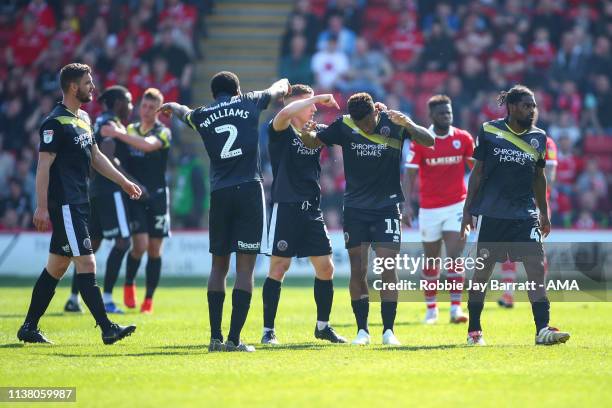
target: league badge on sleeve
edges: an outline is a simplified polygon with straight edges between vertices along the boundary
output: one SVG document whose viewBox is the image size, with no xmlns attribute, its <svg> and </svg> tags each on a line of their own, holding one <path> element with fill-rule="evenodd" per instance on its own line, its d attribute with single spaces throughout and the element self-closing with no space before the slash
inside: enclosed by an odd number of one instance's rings
<svg viewBox="0 0 612 408">
<path fill-rule="evenodd" d="M 44 130 L 43 133 L 43 139 L 44 143 L 48 144 L 52 142 L 53 140 L 54 131 L 50 129 L 48 130 Z"/>
</svg>

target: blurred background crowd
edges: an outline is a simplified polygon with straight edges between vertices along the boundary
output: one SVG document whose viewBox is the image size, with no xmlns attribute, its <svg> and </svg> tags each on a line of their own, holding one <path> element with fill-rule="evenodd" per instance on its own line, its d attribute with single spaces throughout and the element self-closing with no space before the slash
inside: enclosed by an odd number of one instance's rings
<svg viewBox="0 0 612 408">
<path fill-rule="evenodd" d="M 288 18 L 279 51 L 278 77 L 287 77 L 293 83 L 311 83 L 318 92 L 334 92 L 341 105 L 352 92 L 367 91 L 390 108 L 399 109 L 415 117 L 420 124 L 429 125 L 425 103 L 432 94 L 444 93 L 452 97 L 455 125 L 476 134 L 480 123 L 505 116 L 505 107 L 496 106 L 496 94 L 520 82 L 534 89 L 539 108 L 539 124 L 558 145 L 558 167 L 551 200 L 554 227 L 589 229 L 609 227 L 612 205 L 609 193 L 612 181 L 612 0 L 297 0 Z M 215 11 L 211 1 L 161 0 L 127 0 L 51 1 L 3 1 L 0 14 L 0 186 L 0 224 L 1 229 L 30 228 L 34 201 L 34 179 L 38 140 L 38 126 L 60 95 L 56 74 L 62 65 L 76 60 L 94 67 L 94 81 L 100 90 L 115 83 L 127 86 L 136 102 L 144 89 L 151 86 L 159 88 L 168 100 L 194 105 L 201 104 L 192 87 L 198 64 L 207 64 L 199 45 L 206 35 L 206 16 Z M 184 128 L 173 123 L 174 146 L 168 175 L 174 198 L 172 208 L 175 227 L 206 227 L 208 172 L 203 155 L 181 142 Z M 336 149 L 324 149 L 322 156 L 323 208 L 330 228 L 339 227 L 344 179 L 340 155 Z M 272 182 L 265 133 L 261 132 L 262 154 L 267 187 Z M 328 123 L 339 113 L 322 109 L 316 119 Z M 99 103 L 93 102 L 84 107 L 93 117 L 100 112 Z M 418 203 L 416 193 L 409 202 L 416 207 Z"/>
</svg>

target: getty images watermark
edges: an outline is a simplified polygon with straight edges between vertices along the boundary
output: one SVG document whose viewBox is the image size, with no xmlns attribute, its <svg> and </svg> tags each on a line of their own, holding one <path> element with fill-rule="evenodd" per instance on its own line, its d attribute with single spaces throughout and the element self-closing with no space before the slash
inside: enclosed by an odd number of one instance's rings
<svg viewBox="0 0 612 408">
<path fill-rule="evenodd" d="M 612 301 L 612 291 L 607 289 L 612 283 L 612 243 L 552 243 L 545 246 L 547 268 L 544 282 L 531 280 L 522 262 L 517 262 L 517 273 L 509 280 L 507 275 L 502 276 L 501 263 L 496 264 L 489 280 L 485 282 L 472 280 L 474 271 L 484 269 L 489 253 L 485 251 L 477 252 L 477 245 L 468 244 L 460 257 L 454 258 L 446 256 L 425 257 L 421 243 L 403 243 L 399 254 L 392 257 L 376 256 L 373 250 L 369 258 L 369 270 L 368 279 L 372 299 L 376 301 L 379 291 L 399 291 L 400 301 L 422 301 L 423 291 L 434 290 L 444 293 L 462 291 L 498 292 L 511 290 L 516 292 L 518 301 L 527 300 L 527 292 L 545 289 L 549 296 L 561 301 Z M 425 276 L 424 270 L 438 271 L 437 276 Z M 513 244 L 500 244 L 512 252 Z M 384 271 L 394 271 L 393 277 Z M 453 280 L 449 274 L 455 275 Z M 541 259 L 536 256 L 531 259 Z"/>
</svg>

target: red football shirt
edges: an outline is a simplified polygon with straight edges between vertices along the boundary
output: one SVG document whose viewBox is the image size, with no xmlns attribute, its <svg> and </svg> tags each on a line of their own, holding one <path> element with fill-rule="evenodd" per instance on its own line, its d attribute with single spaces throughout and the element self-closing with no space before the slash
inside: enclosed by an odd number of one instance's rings
<svg viewBox="0 0 612 408">
<path fill-rule="evenodd" d="M 473 154 L 474 148 L 474 141 L 472 136 L 466 131 L 451 126 L 449 134 L 445 136 L 435 136 L 435 143 L 433 147 L 427 147 L 411 142 L 411 154 L 408 158 L 407 167 L 419 167 L 420 197 L 420 208 L 439 208 L 458 203 L 466 198 L 467 189 L 464 177 L 466 164 Z M 433 126 L 429 130 L 433 135 Z"/>
</svg>

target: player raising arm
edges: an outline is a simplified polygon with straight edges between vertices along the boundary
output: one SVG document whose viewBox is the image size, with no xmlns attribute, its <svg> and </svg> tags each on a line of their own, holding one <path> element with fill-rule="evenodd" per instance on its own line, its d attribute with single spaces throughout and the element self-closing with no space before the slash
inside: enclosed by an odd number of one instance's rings
<svg viewBox="0 0 612 408">
<path fill-rule="evenodd" d="M 269 151 L 273 174 L 272 193 L 272 210 L 269 228 L 269 240 L 268 249 L 271 256 L 269 274 L 263 285 L 263 300 L 264 322 L 262 344 L 278 344 L 274 324 L 280 297 L 282 281 L 291 264 L 292 257 L 309 257 L 315 271 L 314 290 L 315 302 L 317 306 L 317 321 L 314 333 L 315 337 L 335 343 L 346 343 L 345 339 L 337 334 L 329 324 L 329 320 L 333 299 L 333 277 L 334 267 L 331 256 L 331 246 L 322 213 L 319 207 L 321 192 L 319 181 L 321 169 L 319 159 L 322 146 L 311 148 L 306 147 L 300 137 L 300 131 L 312 118 L 317 109 L 315 104 L 339 108 L 331 93 L 313 96 L 313 91 L 308 85 L 292 85 L 292 95 L 285 100 L 286 105 L 268 125 Z"/>
<path fill-rule="evenodd" d="M 159 109 L 163 112 L 172 113 L 200 134 L 210 158 L 211 176 L 210 223 L 209 232 L 212 261 L 207 294 L 211 332 L 210 351 L 254 351 L 254 347 L 243 344 L 239 337 L 250 307 L 253 287 L 253 274 L 257 253 L 266 253 L 267 237 L 266 212 L 260 163 L 258 123 L 261 110 L 267 108 L 271 100 L 289 94 L 289 82 L 285 79 L 276 82 L 266 90 L 241 94 L 238 76 L 230 72 L 223 71 L 214 75 L 211 81 L 212 96 L 216 99 L 212 104 L 194 109 L 175 103 L 166 103 Z M 228 338 L 224 345 L 221 325 L 227 273 L 229 269 L 230 255 L 236 251 L 236 279 L 232 296 L 232 313 Z"/>
<path fill-rule="evenodd" d="M 343 222 L 345 245 L 348 251 L 351 268 L 350 287 L 351 302 L 357 325 L 357 335 L 352 344 L 365 345 L 370 343 L 368 324 L 369 304 L 369 291 L 367 281 L 367 254 L 371 245 L 378 258 L 394 257 L 398 254 L 401 241 L 401 230 L 399 204 L 404 199 L 400 183 L 400 170 L 401 152 L 404 140 L 409 139 L 427 146 L 433 145 L 434 139 L 427 129 L 416 124 L 406 115 L 397 111 L 383 111 L 383 105 L 376 105 L 368 93 L 359 93 L 351 96 L 348 101 L 349 115 L 342 116 L 325 129 L 317 131 L 315 136 L 312 132 L 305 132 L 304 138 L 310 137 L 328 145 L 338 145 L 342 147 L 346 185 L 344 196 Z M 383 323 L 383 344 L 392 345 L 401 344 L 392 331 L 396 314 L 398 293 L 394 290 L 381 290 L 381 312 Z M 397 282 L 395 267 L 385 268 L 381 276 L 384 284 Z"/>
</svg>

